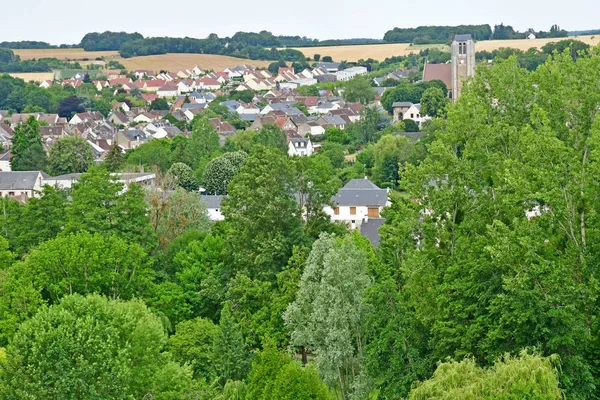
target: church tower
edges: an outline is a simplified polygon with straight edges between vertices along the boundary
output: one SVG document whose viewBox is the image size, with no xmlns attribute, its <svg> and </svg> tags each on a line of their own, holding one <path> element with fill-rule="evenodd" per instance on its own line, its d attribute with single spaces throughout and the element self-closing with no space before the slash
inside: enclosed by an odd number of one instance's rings
<svg viewBox="0 0 600 400">
<path fill-rule="evenodd" d="M 475 45 L 471 35 L 469 34 L 464 34 L 462 35 L 456 35 L 451 47 L 452 79 L 452 86 L 450 96 L 453 103 L 460 96 L 464 79 L 475 75 Z"/>
</svg>

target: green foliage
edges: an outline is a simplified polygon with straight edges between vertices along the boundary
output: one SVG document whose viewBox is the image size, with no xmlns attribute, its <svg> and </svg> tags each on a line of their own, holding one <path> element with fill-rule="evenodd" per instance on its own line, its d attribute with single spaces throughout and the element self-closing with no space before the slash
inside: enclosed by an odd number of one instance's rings
<svg viewBox="0 0 600 400">
<path fill-rule="evenodd" d="M 420 101 L 421 105 L 421 115 L 427 115 L 433 117 L 442 117 L 446 115 L 445 108 L 448 102 L 443 92 L 440 88 L 432 87 L 425 90 L 422 96 Z"/>
<path fill-rule="evenodd" d="M 410 392 L 409 400 L 442 399 L 492 399 L 562 399 L 563 395 L 559 386 L 558 373 L 556 369 L 558 358 L 554 356 L 545 358 L 521 352 L 520 357 L 512 357 L 508 355 L 496 361 L 493 367 L 486 369 L 479 368 L 473 359 L 467 359 L 461 362 L 451 361 L 440 364 L 431 379 L 421 383 Z"/>
<path fill-rule="evenodd" d="M 118 51 L 124 43 L 135 40 L 143 39 L 142 35 L 138 33 L 115 32 L 105 31 L 107 32 L 99 33 L 95 32 L 86 34 L 81 40 L 80 45 L 85 51 Z"/>
<path fill-rule="evenodd" d="M 170 106 L 168 102 L 163 98 L 156 98 L 150 105 L 150 109 L 153 110 L 170 110 Z"/>
<path fill-rule="evenodd" d="M 20 124 L 15 128 L 11 151 L 12 155 L 11 164 L 12 171 L 28 171 L 43 170 L 46 165 L 46 154 L 42 146 L 39 124 L 34 116 L 30 116 L 25 123 Z"/>
<path fill-rule="evenodd" d="M 413 148 L 411 141 L 405 137 L 399 136 L 383 136 L 373 148 L 373 153 L 375 160 L 373 171 L 373 176 L 377 185 L 381 187 L 396 187 L 400 178 L 399 171 L 410 158 L 412 154 Z"/>
<path fill-rule="evenodd" d="M 212 363 L 212 359 L 220 355 L 213 355 L 213 342 L 220 328 L 211 321 L 203 318 L 196 318 L 179 323 L 176 328 L 176 334 L 169 337 L 167 348 L 172 355 L 174 360 L 182 364 L 190 365 L 194 372 L 195 378 L 204 378 L 210 382 L 215 374 Z"/>
<path fill-rule="evenodd" d="M 143 144 L 136 148 L 128 151 L 125 155 L 125 164 L 135 168 L 140 168 L 142 167 L 147 170 L 151 170 L 155 167 L 158 167 L 160 171 L 166 172 L 172 164 L 171 157 L 171 142 L 167 139 L 156 139 Z"/>
<path fill-rule="evenodd" d="M 228 159 L 223 156 L 209 162 L 204 170 L 202 182 L 207 194 L 214 195 L 225 195 L 227 192 L 227 186 L 235 174 L 233 165 Z"/>
<path fill-rule="evenodd" d="M 121 166 L 125 160 L 123 153 L 116 140 L 114 140 L 109 151 L 104 160 L 104 165 L 109 172 L 116 172 Z"/>
<path fill-rule="evenodd" d="M 186 148 L 186 156 L 190 163 L 190 167 L 194 170 L 196 170 L 200 164 L 200 160 L 204 158 L 209 158 L 214 153 L 220 150 L 220 146 L 219 137 L 213 126 L 205 119 L 201 118 L 197 119 L 195 118 L 192 122 L 193 129 Z"/>
<path fill-rule="evenodd" d="M 432 43 L 444 43 L 451 42 L 456 34 L 471 34 L 475 40 L 489 40 L 492 36 L 492 30 L 490 26 L 486 24 L 484 25 L 471 25 L 449 26 L 422 26 L 415 28 L 395 28 L 385 33 L 384 38 L 384 42 L 413 43 L 417 44 Z"/>
<path fill-rule="evenodd" d="M 227 221 L 227 239 L 234 249 L 233 255 L 238 266 L 251 272 L 251 276 L 273 274 L 282 268 L 291 254 L 292 245 L 298 238 L 301 226 L 299 211 L 295 198 L 294 171 L 288 156 L 277 150 L 257 145 L 239 172 L 228 185 L 229 197 L 223 201 L 222 209 Z"/>
<path fill-rule="evenodd" d="M 389 118 L 376 107 L 365 107 L 361 112 L 361 117 L 359 121 L 348 124 L 346 131 L 348 132 L 348 136 L 356 143 L 361 144 L 372 142 L 376 142 L 379 138 L 380 132 L 390 124 Z"/>
<path fill-rule="evenodd" d="M 343 398 L 364 398 L 369 392 L 369 385 L 363 365 L 365 340 L 364 327 L 367 310 L 364 300 L 365 291 L 372 281 L 368 273 L 368 260 L 364 250 L 359 247 L 356 236 L 347 236 L 339 239 L 333 235 L 324 234 L 314 243 L 301 279 L 297 298 L 287 309 L 284 314 L 284 320 L 291 333 L 291 343 L 297 346 L 302 346 L 316 354 L 316 367 L 324 381 L 333 387 L 338 387 Z"/>
<path fill-rule="evenodd" d="M 57 140 L 57 142 L 52 146 L 48 160 L 48 167 L 53 175 L 62 175 L 66 174 L 86 172 L 89 167 L 93 165 L 94 161 L 94 156 L 87 141 L 82 138 L 75 136 L 67 136 Z"/>
<path fill-rule="evenodd" d="M 164 399 L 192 394 L 191 371 L 174 363 L 163 349 L 166 339 L 161 323 L 140 301 L 117 302 L 95 295 L 87 297 L 72 295 L 64 298 L 60 304 L 40 310 L 32 319 L 22 324 L 17 334 L 6 350 L 6 363 L 0 364 L 0 392 L 3 398 L 84 398 L 89 399 L 124 398 L 141 398 L 148 394 Z"/>
<path fill-rule="evenodd" d="M 381 102 L 384 109 L 390 113 L 394 113 L 392 106 L 394 102 L 410 102 L 416 104 L 420 102 L 426 90 L 430 88 L 437 88 L 442 90 L 444 99 L 447 95 L 448 91 L 444 83 L 438 80 L 433 80 L 435 81 L 421 82 L 415 84 L 401 83 L 395 88 L 391 90 L 388 90 L 383 93 Z"/>
<path fill-rule="evenodd" d="M 154 216 L 155 216 L 154 224 L 161 246 L 165 247 L 179 236 L 190 230 L 202 232 L 208 232 L 210 229 L 210 222 L 205 204 L 202 201 L 200 195 L 194 192 L 189 192 L 182 188 L 178 188 L 169 195 L 165 203 L 155 210 Z"/>
<path fill-rule="evenodd" d="M 277 350 L 269 344 L 258 356 L 255 360 L 248 378 L 248 386 L 246 398 L 256 400 L 289 400 L 304 399 L 325 400 L 329 399 L 328 389 L 320 380 L 314 368 L 308 366 L 303 368 L 299 365 L 287 354 Z"/>
<path fill-rule="evenodd" d="M 331 142 L 341 144 L 346 144 L 348 141 L 348 137 L 345 131 L 338 128 L 332 127 L 328 127 L 325 133 L 325 137 L 327 141 L 327 142 Z"/>
<path fill-rule="evenodd" d="M 199 186 L 197 181 L 191 168 L 186 164 L 179 162 L 172 164 L 168 172 L 168 173 L 175 181 L 178 186 L 188 191 L 197 191 Z"/>
<path fill-rule="evenodd" d="M 144 189 L 135 183 L 129 184 L 128 190 L 122 193 L 124 185 L 106 171 L 99 168 L 92 168 L 86 173 L 82 174 L 73 187 L 71 195 L 73 199 L 67 210 L 67 216 L 64 231 L 68 233 L 74 233 L 84 231 L 106 235 L 116 235 L 124 240 L 131 241 L 146 246 L 154 246 L 154 237 L 150 224 L 148 209 L 144 201 Z"/>
<path fill-rule="evenodd" d="M 345 101 L 352 102 L 358 102 L 364 105 L 366 105 L 370 103 L 374 100 L 376 93 L 370 83 L 365 77 L 359 76 L 349 81 L 344 85 L 344 89 L 343 96 Z"/>
<path fill-rule="evenodd" d="M 214 338 L 213 344 L 212 361 L 213 366 L 223 385 L 229 380 L 243 380 L 249 372 L 252 361 L 251 354 L 243 338 L 240 330 L 233 319 L 229 303 L 225 303 L 221 316 L 219 324 L 219 329 Z"/>
<path fill-rule="evenodd" d="M 259 145 L 272 148 L 277 149 L 287 154 L 288 145 L 287 144 L 287 137 L 286 133 L 273 124 L 265 124 L 261 130 L 255 135 L 252 141 L 253 146 Z"/>
</svg>

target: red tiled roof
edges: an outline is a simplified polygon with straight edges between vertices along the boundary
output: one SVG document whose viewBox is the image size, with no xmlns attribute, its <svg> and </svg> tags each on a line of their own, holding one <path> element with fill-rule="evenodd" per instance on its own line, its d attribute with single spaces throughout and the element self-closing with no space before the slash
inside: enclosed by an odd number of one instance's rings
<svg viewBox="0 0 600 400">
<path fill-rule="evenodd" d="M 423 80 L 425 81 L 440 80 L 445 83 L 448 88 L 452 88 L 452 68 L 451 64 L 426 64 L 425 67 Z"/>
</svg>

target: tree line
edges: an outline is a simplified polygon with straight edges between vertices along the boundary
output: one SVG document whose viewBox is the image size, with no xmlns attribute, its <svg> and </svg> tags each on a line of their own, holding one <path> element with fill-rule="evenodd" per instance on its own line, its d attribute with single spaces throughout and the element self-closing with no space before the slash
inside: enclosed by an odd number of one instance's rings
<svg viewBox="0 0 600 400">
<path fill-rule="evenodd" d="M 533 32 L 533 28 L 525 32 L 516 32 L 512 26 L 501 24 L 494 26 L 493 30 L 489 24 L 481 25 L 439 26 L 422 26 L 415 28 L 395 28 L 386 32 L 383 38 L 385 42 L 394 43 L 437 44 L 451 43 L 456 34 L 471 34 L 474 40 L 495 40 L 518 39 L 525 39 L 529 32 Z M 536 33 L 536 37 L 543 38 L 567 37 L 568 32 L 562 29 L 557 25 L 553 25 L 548 32 L 540 31 Z"/>
</svg>

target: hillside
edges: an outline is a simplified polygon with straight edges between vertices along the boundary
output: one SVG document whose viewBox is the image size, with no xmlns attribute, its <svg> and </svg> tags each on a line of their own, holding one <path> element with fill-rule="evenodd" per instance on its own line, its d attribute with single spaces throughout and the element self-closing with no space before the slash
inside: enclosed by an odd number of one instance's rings
<svg viewBox="0 0 600 400">
<path fill-rule="evenodd" d="M 322 56 L 331 56 L 334 61 L 344 61 L 354 62 L 360 59 L 366 60 L 370 58 L 381 61 L 388 57 L 397 56 L 404 56 L 412 53 L 416 53 L 425 48 L 440 48 L 439 44 L 410 46 L 412 44 L 400 43 L 392 44 L 355 45 L 343 46 L 296 48 L 295 49 L 301 51 L 307 57 L 312 58 L 316 53 Z M 532 47 L 540 48 L 550 42 L 555 42 L 561 40 L 561 38 L 549 38 L 529 40 L 525 39 L 517 40 L 500 40 L 480 41 L 476 43 L 476 51 L 484 50 L 491 51 L 503 47 L 517 48 L 522 50 L 526 50 Z M 600 43 L 600 36 L 569 37 L 569 39 L 573 39 L 580 40 L 591 45 L 595 45 Z"/>
</svg>

